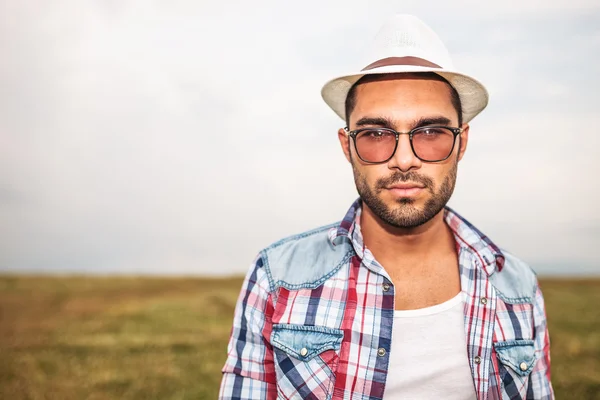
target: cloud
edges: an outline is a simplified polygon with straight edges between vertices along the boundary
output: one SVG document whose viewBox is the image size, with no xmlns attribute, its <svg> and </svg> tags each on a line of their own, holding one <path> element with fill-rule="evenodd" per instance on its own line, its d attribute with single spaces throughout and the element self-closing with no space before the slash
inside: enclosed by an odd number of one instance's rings
<svg viewBox="0 0 600 400">
<path fill-rule="evenodd" d="M 342 124 L 320 100 L 319 89 L 325 80 L 349 70 L 385 15 L 399 11 L 397 2 L 338 1 L 297 5 L 272 1 L 221 3 L 178 1 L 161 4 L 142 1 L 82 2 L 65 0 L 32 6 L 14 2 L 0 2 L 0 13 L 11 16 L 0 24 L 0 88 L 0 233 L 0 268 L 112 272 L 242 273 L 259 249 L 283 236 L 338 220 L 356 196 L 350 170 L 340 150 L 335 132 Z M 564 231 L 564 226 L 582 226 L 597 213 L 595 203 L 600 187 L 589 175 L 598 170 L 598 137 L 590 127 L 598 126 L 599 84 L 594 77 L 598 62 L 600 9 L 593 1 L 527 2 L 473 2 L 428 4 L 412 1 L 402 2 L 402 11 L 420 15 L 439 32 L 455 55 L 455 63 L 488 84 L 492 97 L 489 109 L 473 122 L 472 137 L 452 204 L 496 240 L 532 261 L 566 257 L 598 263 L 593 241 L 586 229 Z"/>
</svg>

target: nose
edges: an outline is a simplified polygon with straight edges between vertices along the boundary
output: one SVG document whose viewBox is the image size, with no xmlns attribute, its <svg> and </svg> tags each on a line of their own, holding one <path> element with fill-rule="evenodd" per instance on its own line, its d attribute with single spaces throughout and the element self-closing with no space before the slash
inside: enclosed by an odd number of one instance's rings
<svg viewBox="0 0 600 400">
<path fill-rule="evenodd" d="M 388 168 L 393 169 L 398 169 L 404 172 L 406 172 L 412 169 L 416 169 L 420 168 L 422 164 L 421 160 L 416 157 L 411 146 L 409 135 L 405 134 L 400 134 L 398 139 L 398 143 L 395 154 L 393 156 L 388 162 Z"/>
</svg>

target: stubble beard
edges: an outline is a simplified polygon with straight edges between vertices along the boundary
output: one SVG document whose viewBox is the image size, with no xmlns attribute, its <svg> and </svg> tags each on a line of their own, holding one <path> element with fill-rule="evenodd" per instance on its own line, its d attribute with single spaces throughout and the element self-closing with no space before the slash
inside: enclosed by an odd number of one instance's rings
<svg viewBox="0 0 600 400">
<path fill-rule="evenodd" d="M 456 162 L 448 173 L 438 191 L 435 191 L 435 185 L 431 178 L 410 171 L 406 173 L 397 170 L 389 177 L 379 179 L 372 189 L 368 184 L 364 175 L 352 163 L 357 191 L 362 200 L 375 215 L 387 224 L 393 227 L 407 229 L 414 228 L 424 224 L 437 215 L 447 204 L 453 193 L 456 181 L 458 163 Z M 422 184 L 431 194 L 422 209 L 417 208 L 414 199 L 406 197 L 398 198 L 394 205 L 390 206 L 383 201 L 380 195 L 384 189 L 400 182 L 414 182 Z"/>
</svg>

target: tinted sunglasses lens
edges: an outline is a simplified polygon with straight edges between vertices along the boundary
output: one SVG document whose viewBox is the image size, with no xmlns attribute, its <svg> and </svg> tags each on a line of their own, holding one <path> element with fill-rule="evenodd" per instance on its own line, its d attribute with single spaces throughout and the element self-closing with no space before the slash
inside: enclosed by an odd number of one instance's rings
<svg viewBox="0 0 600 400">
<path fill-rule="evenodd" d="M 376 130 L 365 130 L 358 133 L 355 139 L 356 149 L 359 156 L 364 161 L 373 163 L 387 161 L 393 155 L 396 145 L 396 137 L 394 132 L 380 129 Z"/>
<path fill-rule="evenodd" d="M 425 161 L 437 161 L 442 160 L 448 157 L 452 151 L 455 137 L 453 131 L 447 128 L 430 128 L 424 127 L 413 132 L 412 144 L 416 156 Z"/>
</svg>

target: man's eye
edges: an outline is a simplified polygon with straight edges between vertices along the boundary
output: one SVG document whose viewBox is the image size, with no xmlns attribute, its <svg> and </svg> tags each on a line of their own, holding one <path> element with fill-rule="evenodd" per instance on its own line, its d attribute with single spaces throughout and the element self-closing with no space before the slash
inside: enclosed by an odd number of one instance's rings
<svg viewBox="0 0 600 400">
<path fill-rule="evenodd" d="M 419 132 L 425 135 L 432 136 L 439 135 L 444 133 L 442 129 L 436 128 L 426 128 Z"/>
<path fill-rule="evenodd" d="M 366 131 L 362 134 L 366 137 L 373 139 L 381 139 L 391 137 L 395 135 L 392 132 L 376 130 L 369 130 L 371 131 Z"/>
</svg>

